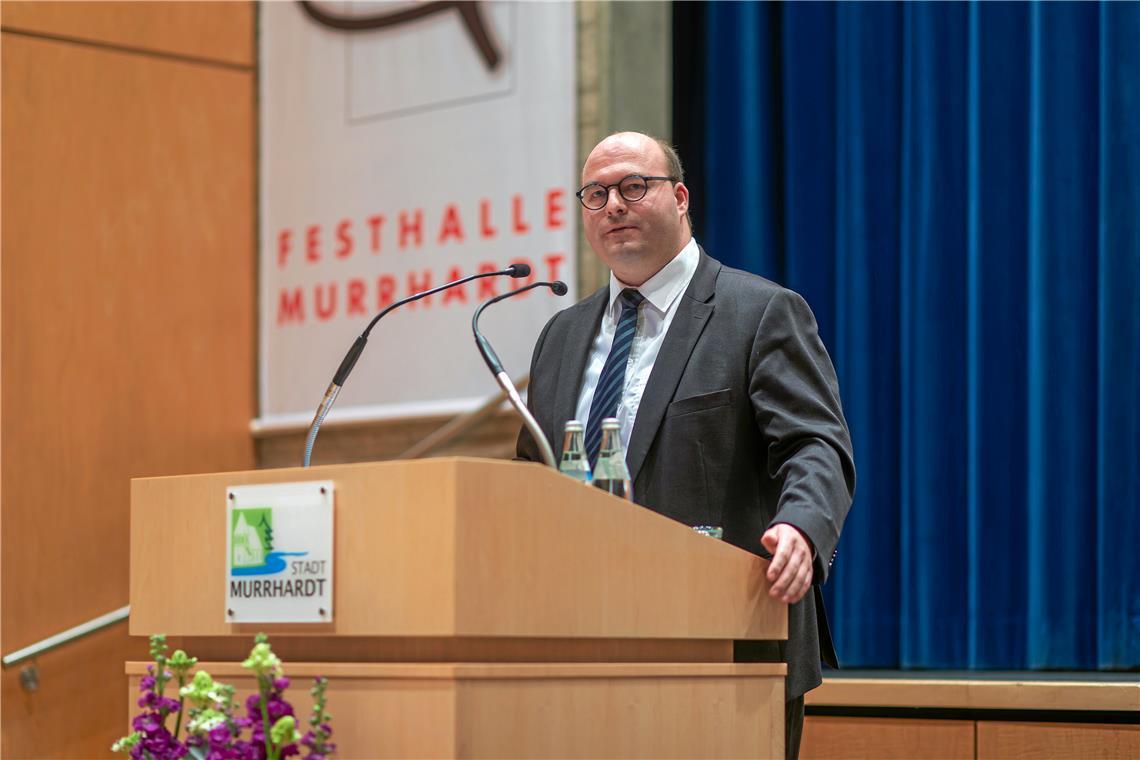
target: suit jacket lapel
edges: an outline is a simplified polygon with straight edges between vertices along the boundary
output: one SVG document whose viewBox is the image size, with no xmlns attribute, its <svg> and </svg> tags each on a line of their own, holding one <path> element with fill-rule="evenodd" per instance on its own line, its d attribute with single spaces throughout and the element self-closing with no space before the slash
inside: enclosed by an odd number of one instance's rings
<svg viewBox="0 0 1140 760">
<path fill-rule="evenodd" d="M 563 357 L 556 386 L 551 425 L 551 441 L 556 459 L 560 459 L 563 435 L 562 424 L 574 418 L 583 377 L 593 340 L 597 334 L 608 300 L 609 289 L 607 285 L 576 306 L 581 312 L 572 320 L 563 349 Z"/>
<path fill-rule="evenodd" d="M 630 471 L 631 481 L 635 481 L 658 430 L 695 345 L 700 337 L 714 308 L 709 302 L 714 293 L 716 279 L 721 267 L 720 263 L 709 257 L 702 249 L 699 264 L 691 282 L 682 298 L 668 332 L 665 337 L 639 406 L 627 454 L 627 463 Z"/>
</svg>

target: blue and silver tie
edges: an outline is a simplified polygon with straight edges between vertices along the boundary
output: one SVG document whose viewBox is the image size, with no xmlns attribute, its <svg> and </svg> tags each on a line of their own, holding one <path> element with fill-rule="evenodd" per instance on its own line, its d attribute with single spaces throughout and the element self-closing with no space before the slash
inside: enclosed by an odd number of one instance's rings
<svg viewBox="0 0 1140 760">
<path fill-rule="evenodd" d="M 631 346 L 636 333 L 639 308 L 645 297 L 636 290 L 627 288 L 620 293 L 622 308 L 615 331 L 613 342 L 596 387 L 590 409 L 588 422 L 585 433 L 585 448 L 592 468 L 596 464 L 601 436 L 601 423 L 604 418 L 614 417 L 623 392 L 627 367 Z"/>
</svg>

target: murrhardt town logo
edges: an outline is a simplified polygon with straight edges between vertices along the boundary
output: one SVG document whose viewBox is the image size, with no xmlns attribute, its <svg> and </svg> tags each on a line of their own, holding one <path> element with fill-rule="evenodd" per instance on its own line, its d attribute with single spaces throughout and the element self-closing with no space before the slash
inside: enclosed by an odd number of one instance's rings
<svg viewBox="0 0 1140 760">
<path fill-rule="evenodd" d="M 287 557 L 304 557 L 308 552 L 274 551 L 273 509 L 269 507 L 233 509 L 231 525 L 231 576 L 273 576 L 284 572 L 288 564 Z M 288 580 L 277 579 L 253 580 L 230 580 L 231 595 L 238 597 L 302 597 L 323 594 L 324 578 L 310 579 L 293 578 Z M 300 575 L 298 565 L 302 565 L 304 570 L 309 570 L 308 565 L 317 563 L 295 562 L 293 575 Z M 324 562 L 320 562 L 322 572 Z"/>
</svg>

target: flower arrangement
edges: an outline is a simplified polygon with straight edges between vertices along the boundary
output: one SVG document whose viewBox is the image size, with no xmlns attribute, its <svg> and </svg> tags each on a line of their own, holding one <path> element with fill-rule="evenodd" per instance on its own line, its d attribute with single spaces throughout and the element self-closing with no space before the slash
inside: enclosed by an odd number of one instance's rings
<svg viewBox="0 0 1140 760">
<path fill-rule="evenodd" d="M 307 731 L 303 737 L 298 731 L 293 708 L 284 696 L 290 682 L 284 675 L 281 661 L 273 652 L 264 634 L 258 634 L 249 656 L 241 665 L 255 674 L 258 691 L 245 699 L 245 716 L 238 714 L 234 687 L 214 681 L 207 672 L 200 670 L 189 677 L 198 660 L 177 649 L 169 658 L 164 635 L 150 637 L 150 653 L 155 662 L 140 681 L 138 705 L 143 711 L 132 720 L 133 732 L 112 745 L 112 751 L 125 753 L 133 760 L 176 760 L 187 757 L 197 760 L 277 760 L 302 754 L 299 748 L 304 746 L 308 760 L 324 760 L 336 750 L 331 738 L 330 716 L 326 711 L 327 679 L 317 678 L 311 692 L 315 702 Z M 170 681 L 176 681 L 175 698 L 164 695 Z M 171 714 L 175 716 L 173 732 L 166 727 Z M 247 728 L 249 732 L 248 740 L 242 737 Z M 185 734 L 181 736 L 185 717 Z"/>
</svg>

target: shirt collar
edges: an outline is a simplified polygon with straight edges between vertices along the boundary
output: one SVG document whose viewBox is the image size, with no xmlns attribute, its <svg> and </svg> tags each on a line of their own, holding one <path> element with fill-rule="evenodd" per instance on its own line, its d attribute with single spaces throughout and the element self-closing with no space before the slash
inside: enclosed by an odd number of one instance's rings
<svg viewBox="0 0 1140 760">
<path fill-rule="evenodd" d="M 639 287 L 632 288 L 641 293 L 649 304 L 661 313 L 666 313 L 676 299 L 684 292 L 692 278 L 699 262 L 699 250 L 697 242 L 693 236 L 671 261 Z M 611 273 L 609 287 L 609 301 L 608 314 L 613 316 L 616 301 L 624 289 L 634 287 L 623 283 Z"/>
</svg>

